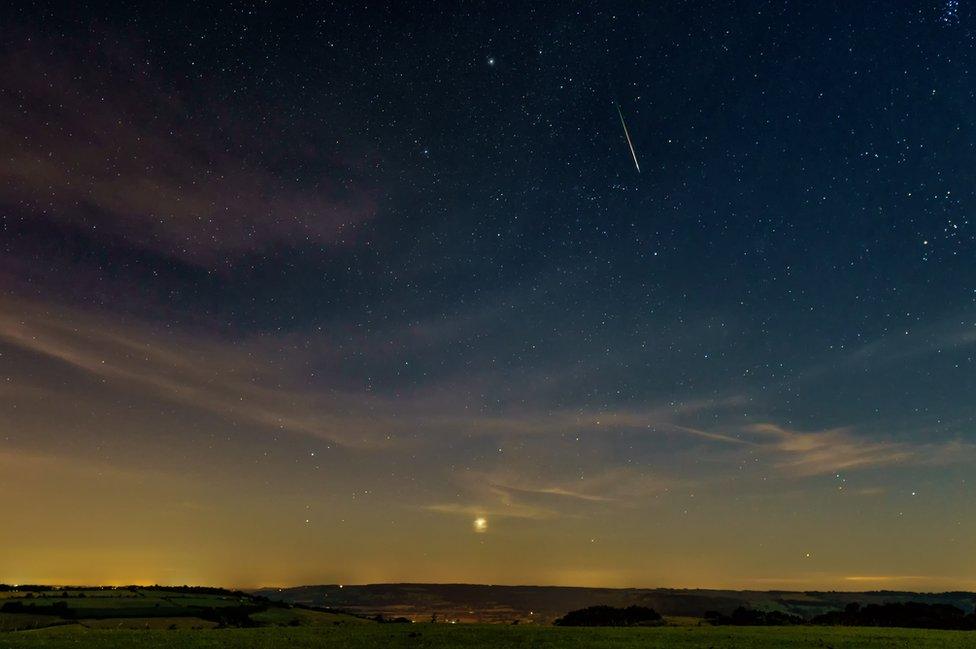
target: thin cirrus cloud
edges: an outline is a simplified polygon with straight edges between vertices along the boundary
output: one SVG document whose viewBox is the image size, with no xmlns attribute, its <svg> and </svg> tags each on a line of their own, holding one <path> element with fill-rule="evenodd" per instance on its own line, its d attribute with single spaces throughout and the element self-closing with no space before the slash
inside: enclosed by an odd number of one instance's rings
<svg viewBox="0 0 976 649">
<path fill-rule="evenodd" d="M 767 422 L 748 425 L 735 434 L 700 429 L 679 423 L 684 419 L 723 411 L 742 403 L 741 398 L 709 399 L 635 409 L 609 409 L 597 412 L 579 407 L 487 413 L 444 398 L 442 386 L 405 398 L 339 389 L 317 390 L 306 382 L 308 349 L 274 338 L 234 341 L 167 330 L 165 335 L 138 321 L 125 323 L 80 310 L 0 297 L 0 343 L 65 364 L 101 382 L 277 432 L 305 435 L 352 447 L 381 449 L 395 444 L 417 444 L 417 431 L 426 433 L 428 442 L 462 436 L 539 439 L 585 431 L 598 445 L 603 433 L 626 430 L 650 435 L 675 434 L 700 445 L 724 447 L 712 457 L 729 459 L 730 466 L 745 453 L 761 458 L 784 475 L 801 477 L 895 465 L 943 465 L 975 456 L 973 445 L 957 440 L 912 443 L 866 435 L 848 428 L 803 432 Z M 576 479 L 528 480 L 519 474 L 483 476 L 476 481 L 482 490 L 467 488 L 469 496 L 498 504 L 506 511 L 536 515 L 557 509 L 559 501 L 590 502 L 622 502 L 642 498 L 671 484 L 628 471 Z M 0 397 L 26 399 L 45 391 L 64 390 L 64 377 L 34 377 L 33 382 L 6 384 Z M 341 354 L 323 364 L 341 367 Z"/>
<path fill-rule="evenodd" d="M 423 506 L 422 509 L 435 513 L 467 518 L 475 518 L 485 516 L 494 517 L 539 520 L 546 520 L 558 517 L 559 513 L 553 509 L 528 505 L 521 503 L 507 503 L 503 501 L 496 501 L 483 504 L 470 505 L 451 503 L 439 503 Z"/>
<path fill-rule="evenodd" d="M 512 468 L 490 473 L 471 472 L 459 485 L 466 504 L 433 504 L 425 508 L 440 513 L 458 515 L 488 515 L 544 519 L 564 516 L 580 516 L 580 505 L 626 507 L 653 502 L 654 498 L 692 487 L 718 483 L 724 479 L 721 470 L 694 479 L 647 473 L 624 467 L 617 467 L 573 480 L 530 478 L 540 472 L 536 469 L 520 472 Z M 761 423 L 746 427 L 739 436 L 711 432 L 674 424 L 662 424 L 661 428 L 679 430 L 712 445 L 720 445 L 735 453 L 726 457 L 730 466 L 746 452 L 774 466 L 782 478 L 802 479 L 838 472 L 848 472 L 880 467 L 941 465 L 970 461 L 976 456 L 976 446 L 956 440 L 918 444 L 871 438 L 857 433 L 851 429 L 835 429 L 816 431 L 798 431 L 770 423 Z M 882 491 L 868 488 L 862 495 L 876 495 Z"/>
<path fill-rule="evenodd" d="M 146 65 L 134 65 L 101 50 L 86 53 L 84 66 L 66 53 L 56 54 L 33 43 L 0 51 L 0 70 L 5 87 L 0 96 L 0 139 L 5 145 L 0 161 L 0 202 L 17 207 L 26 218 L 41 218 L 123 240 L 129 245 L 208 267 L 238 256 L 279 246 L 342 245 L 355 239 L 355 226 L 373 217 L 377 207 L 361 171 L 362 154 L 338 147 L 334 136 L 317 138 L 333 145 L 318 152 L 276 129 L 270 108 L 244 103 L 208 120 L 187 100 L 166 88 L 165 82 Z"/>
<path fill-rule="evenodd" d="M 798 431 L 770 423 L 759 423 L 746 428 L 752 434 L 760 452 L 768 456 L 781 472 L 802 477 L 812 476 L 837 472 L 898 465 L 940 465 L 972 459 L 976 449 L 973 445 L 957 440 L 926 443 L 911 443 L 873 438 L 858 434 L 850 428 L 839 428 L 815 431 Z"/>
<path fill-rule="evenodd" d="M 656 473 L 641 471 L 626 467 L 619 466 L 579 476 L 571 480 L 552 480 L 548 481 L 532 480 L 511 472 L 482 476 L 478 479 L 497 492 L 505 494 L 510 498 L 517 496 L 551 499 L 554 503 L 561 500 L 594 503 L 606 503 L 629 504 L 637 500 L 644 500 L 667 492 L 681 485 L 686 485 L 687 481 Z"/>
<path fill-rule="evenodd" d="M 318 389 L 307 381 L 311 355 L 323 374 L 340 370 L 345 360 L 340 352 L 305 345 L 286 336 L 232 341 L 209 335 L 168 328 L 161 331 L 137 320 L 122 320 L 89 311 L 10 297 L 0 297 L 0 343 L 70 366 L 102 382 L 108 381 L 116 388 L 187 406 L 231 420 L 248 422 L 267 429 L 314 437 L 357 448 L 383 447 L 413 439 L 415 431 L 423 431 L 441 439 L 459 435 L 490 437 L 520 436 L 543 437 L 577 431 L 600 432 L 627 429 L 650 431 L 658 426 L 691 437 L 715 438 L 707 433 L 688 435 L 684 428 L 670 424 L 674 418 L 723 409 L 740 402 L 738 398 L 695 400 L 633 410 L 622 409 L 594 411 L 586 408 L 536 409 L 490 413 L 473 409 L 472 404 L 448 398 L 440 384 L 405 398 L 343 388 Z M 4 386 L 10 397 L 15 389 L 22 397 L 43 390 L 64 390 L 62 378 L 40 385 Z M 470 392 L 451 379 L 456 393 Z"/>
<path fill-rule="evenodd" d="M 525 472 L 510 468 L 501 468 L 486 472 L 470 472 L 458 481 L 462 494 L 463 502 L 427 504 L 422 509 L 443 514 L 465 517 L 488 516 L 542 520 L 581 516 L 588 505 L 595 512 L 609 507 L 624 508 L 647 503 L 680 487 L 690 486 L 690 481 L 661 474 L 646 472 L 627 467 L 617 466 L 573 479 L 553 475 L 528 477 Z"/>
<path fill-rule="evenodd" d="M 293 388 L 284 381 L 295 378 L 273 364 L 284 362 L 259 344 L 237 349 L 233 344 L 183 335 L 161 334 L 141 325 L 122 325 L 97 316 L 66 309 L 56 311 L 28 302 L 6 298 L 0 301 L 0 343 L 62 363 L 100 381 L 109 381 L 118 388 L 181 404 L 233 420 L 245 421 L 268 429 L 312 436 L 351 446 L 371 447 L 385 445 L 382 423 L 366 415 L 368 408 L 356 405 L 351 395 L 338 394 L 323 398 L 297 386 Z M 65 382 L 59 378 L 32 389 L 60 390 Z"/>
</svg>

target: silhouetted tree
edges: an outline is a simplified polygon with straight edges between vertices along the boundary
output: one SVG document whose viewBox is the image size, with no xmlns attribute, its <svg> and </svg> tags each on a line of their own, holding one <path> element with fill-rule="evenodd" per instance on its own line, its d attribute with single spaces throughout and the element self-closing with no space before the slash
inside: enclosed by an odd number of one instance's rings
<svg viewBox="0 0 976 649">
<path fill-rule="evenodd" d="M 715 611 L 709 611 L 705 613 L 705 620 L 709 623 L 715 625 L 762 626 L 780 626 L 800 624 L 804 622 L 803 618 L 780 611 L 763 611 L 742 607 L 738 607 L 728 616 Z"/>
<path fill-rule="evenodd" d="M 617 608 L 609 606 L 594 606 L 572 611 L 557 620 L 553 624 L 561 626 L 625 626 L 648 625 L 658 623 L 663 619 L 654 609 L 640 606 L 632 606 L 625 608 Z"/>
<path fill-rule="evenodd" d="M 872 604 L 862 607 L 856 603 L 850 604 L 842 611 L 834 611 L 813 617 L 813 624 L 860 626 L 922 628 L 957 629 L 976 629 L 976 614 L 966 615 L 963 610 L 949 604 L 930 604 L 919 602 L 891 602 L 883 604 Z"/>
</svg>

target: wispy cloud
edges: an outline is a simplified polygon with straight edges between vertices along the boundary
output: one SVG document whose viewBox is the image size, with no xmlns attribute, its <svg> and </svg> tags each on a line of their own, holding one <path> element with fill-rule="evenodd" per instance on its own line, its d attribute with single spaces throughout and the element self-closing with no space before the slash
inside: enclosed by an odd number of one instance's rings
<svg viewBox="0 0 976 649">
<path fill-rule="evenodd" d="M 555 510 L 515 503 L 495 502 L 487 502 L 483 504 L 473 504 L 469 505 L 446 503 L 439 503 L 422 506 L 423 510 L 465 518 L 490 517 L 513 518 L 543 520 L 555 518 L 559 515 Z"/>
<path fill-rule="evenodd" d="M 172 333 L 164 334 L 139 325 L 121 325 L 99 317 L 72 310 L 53 312 L 26 302 L 4 299 L 0 311 L 0 341 L 61 362 L 92 376 L 113 381 L 118 388 L 137 391 L 207 411 L 227 418 L 244 420 L 276 430 L 310 435 L 349 445 L 383 445 L 383 429 L 368 417 L 368 408 L 354 403 L 352 395 L 318 396 L 306 388 L 286 383 L 295 378 L 287 372 L 276 372 L 275 362 L 281 361 L 258 343 L 242 349 L 232 344 Z"/>
<path fill-rule="evenodd" d="M 213 265 L 240 254 L 281 245 L 339 244 L 352 239 L 355 225 L 373 216 L 376 207 L 347 150 L 318 150 L 307 147 L 282 147 L 269 108 L 244 120 L 233 109 L 205 120 L 196 111 L 204 110 L 168 87 L 165 79 L 145 62 L 146 56 L 118 56 L 105 47 L 76 47 L 85 55 L 72 57 L 72 47 L 45 48 L 34 42 L 18 48 L 10 43 L 0 54 L 0 72 L 6 83 L 0 98 L 0 141 L 5 142 L 0 164 L 0 200 L 50 219 L 124 238 L 130 245 L 147 248 L 194 263 Z M 299 167 L 306 182 L 299 184 L 283 170 Z"/>
<path fill-rule="evenodd" d="M 949 440 L 941 442 L 915 443 L 872 437 L 849 428 L 839 428 L 815 431 L 802 431 L 790 429 L 771 423 L 762 423 L 750 426 L 746 430 L 754 435 L 760 451 L 770 456 L 777 468 L 786 473 L 802 477 L 877 467 L 901 465 L 937 465 L 970 460 L 976 456 L 976 446 L 957 440 Z"/>
<path fill-rule="evenodd" d="M 668 430 L 713 439 L 720 435 L 669 426 L 674 419 L 738 402 L 735 398 L 696 400 L 637 409 L 606 409 L 596 412 L 582 408 L 528 409 L 489 413 L 470 408 L 439 385 L 405 399 L 392 395 L 336 388 L 318 389 L 309 380 L 309 365 L 341 364 L 343 356 L 326 349 L 311 349 L 285 337 L 229 340 L 209 334 L 171 329 L 160 330 L 138 320 L 113 318 L 66 307 L 48 306 L 25 300 L 0 296 L 0 342 L 58 361 L 101 381 L 110 381 L 119 389 L 131 391 L 197 408 L 230 420 L 249 422 L 272 430 L 308 435 L 350 446 L 380 447 L 414 438 L 413 433 L 421 429 L 433 439 L 457 436 L 543 436 L 585 431 L 595 435 L 625 429 L 658 434 Z M 456 391 L 463 388 L 451 379 Z"/>
<path fill-rule="evenodd" d="M 796 475 L 805 476 L 877 466 L 883 466 L 905 463 L 917 457 L 917 450 L 903 443 L 865 439 L 854 435 L 851 430 L 844 428 L 807 432 L 788 429 L 774 424 L 766 423 L 749 426 L 748 431 L 758 435 L 761 447 L 767 452 L 773 454 L 778 468 Z"/>
<path fill-rule="evenodd" d="M 756 445 L 756 443 L 742 437 L 723 433 L 707 431 L 697 428 L 672 423 L 663 425 L 664 427 L 683 432 L 684 433 L 709 440 L 721 442 L 729 444 L 752 446 Z"/>
<path fill-rule="evenodd" d="M 828 375 L 838 372 L 896 365 L 911 360 L 957 350 L 976 344 L 976 314 L 965 313 L 939 322 L 925 324 L 890 332 L 858 345 L 854 345 L 834 354 L 824 361 L 810 366 L 790 379 L 787 383 L 816 380 Z"/>
<path fill-rule="evenodd" d="M 510 410 L 488 413 L 452 398 L 440 384 L 406 398 L 349 389 L 318 389 L 308 381 L 309 349 L 280 338 L 234 340 L 173 330 L 159 331 L 144 323 L 114 319 L 77 310 L 0 297 L 0 342 L 63 363 L 99 381 L 111 381 L 115 387 L 196 408 L 231 421 L 245 422 L 273 431 L 312 436 L 348 446 L 378 448 L 400 444 L 430 443 L 459 437 L 540 438 L 583 432 L 595 440 L 622 432 L 653 437 L 677 435 L 709 445 L 723 445 L 733 455 L 745 452 L 762 457 L 784 474 L 801 477 L 887 466 L 948 464 L 976 457 L 974 446 L 963 439 L 925 442 L 898 440 L 849 428 L 803 431 L 765 422 L 725 431 L 690 426 L 682 422 L 738 407 L 745 398 L 734 395 L 633 408 L 608 408 L 597 411 L 580 408 Z M 670 485 L 670 481 L 611 468 L 604 473 L 577 478 L 526 479 L 531 473 L 480 476 L 481 483 L 495 491 L 486 495 L 512 511 L 515 502 L 533 511 L 558 509 L 541 499 L 596 503 L 625 502 Z M 5 385 L 0 396 L 6 399 L 33 397 L 46 388 L 37 383 Z M 328 350 L 313 350 L 331 362 L 341 362 L 341 356 L 330 357 Z M 418 443 L 416 431 L 425 433 Z"/>
<path fill-rule="evenodd" d="M 512 467 L 501 467 L 492 471 L 467 473 L 458 481 L 461 503 L 438 503 L 422 506 L 426 510 L 465 517 L 488 516 L 541 519 L 564 517 L 578 517 L 587 511 L 593 512 L 613 508 L 626 508 L 650 502 L 655 498 L 681 486 L 689 486 L 689 481 L 660 474 L 639 471 L 628 467 L 614 467 L 571 479 L 554 475 L 548 479 L 537 476 L 531 477 L 524 472 Z"/>
<path fill-rule="evenodd" d="M 853 350 L 845 360 L 852 364 L 897 362 L 929 354 L 933 354 L 957 348 L 976 344 L 976 317 L 961 317 L 945 321 L 891 333 Z"/>
<path fill-rule="evenodd" d="M 529 478 L 510 470 L 472 476 L 475 480 L 511 497 L 551 498 L 550 502 L 556 502 L 561 499 L 599 503 L 631 504 L 637 500 L 641 500 L 664 493 L 686 482 L 659 473 L 618 466 L 578 476 L 570 480 L 564 479 L 541 480 L 537 478 Z"/>
</svg>

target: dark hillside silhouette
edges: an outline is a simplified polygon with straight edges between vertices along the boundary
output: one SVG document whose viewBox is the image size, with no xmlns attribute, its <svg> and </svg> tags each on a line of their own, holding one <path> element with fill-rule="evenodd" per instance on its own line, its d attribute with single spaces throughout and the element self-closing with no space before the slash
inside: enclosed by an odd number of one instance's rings
<svg viewBox="0 0 976 649">
<path fill-rule="evenodd" d="M 729 616 L 715 611 L 706 612 L 704 618 L 713 625 L 761 626 L 780 626 L 801 624 L 805 622 L 804 618 L 779 611 L 764 611 L 740 607 L 734 610 Z"/>
<path fill-rule="evenodd" d="M 572 587 L 402 583 L 404 584 L 328 585 L 259 589 L 253 592 L 274 600 L 340 610 L 370 617 L 381 614 L 388 618 L 403 615 L 419 620 L 429 620 L 434 613 L 442 620 L 509 623 L 516 618 L 525 623 L 549 624 L 569 611 L 603 605 L 621 608 L 640 606 L 652 608 L 663 616 L 701 617 L 710 610 L 729 617 L 738 608 L 781 612 L 808 620 L 831 611 L 840 611 L 854 601 L 862 605 L 909 601 L 951 605 L 970 612 L 976 605 L 976 592 L 926 593 L 894 591 L 851 592 L 740 591 L 695 589 L 624 589 Z"/>
<path fill-rule="evenodd" d="M 609 606 L 594 606 L 569 612 L 563 617 L 555 620 L 554 624 L 560 626 L 633 626 L 655 624 L 660 622 L 663 618 L 653 609 L 640 606 L 632 606 L 625 608 L 617 608 Z"/>
<path fill-rule="evenodd" d="M 706 621 L 714 625 L 753 626 L 778 626 L 810 623 L 816 625 L 843 626 L 918 628 L 957 630 L 976 630 L 976 612 L 967 615 L 962 609 L 948 604 L 916 602 L 909 601 L 862 605 L 856 602 L 847 604 L 843 610 L 819 614 L 808 621 L 801 617 L 777 611 L 764 611 L 740 607 L 728 615 L 715 611 L 705 612 Z"/>
<path fill-rule="evenodd" d="M 855 626 L 894 627 L 976 630 L 976 611 L 967 615 L 963 610 L 951 605 L 943 604 L 929 604 L 917 602 L 871 604 L 862 607 L 858 602 L 847 605 L 844 610 L 826 613 L 813 618 L 813 624 Z"/>
</svg>

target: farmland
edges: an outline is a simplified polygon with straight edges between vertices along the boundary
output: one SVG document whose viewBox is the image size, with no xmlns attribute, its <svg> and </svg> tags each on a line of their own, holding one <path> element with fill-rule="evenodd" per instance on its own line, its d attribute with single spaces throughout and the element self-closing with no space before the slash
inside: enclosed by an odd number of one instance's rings
<svg viewBox="0 0 976 649">
<path fill-rule="evenodd" d="M 320 648 L 413 647 L 509 648 L 526 647 L 588 649 L 623 647 L 696 649 L 732 647 L 743 649 L 787 646 L 836 649 L 905 647 L 938 649 L 943 647 L 976 648 L 976 632 L 909 629 L 799 626 L 783 627 L 713 627 L 692 616 L 666 617 L 662 626 L 639 628 L 563 628 L 540 624 L 460 624 L 421 622 L 381 623 L 359 616 L 269 600 L 243 593 L 213 589 L 209 591 L 129 587 L 123 588 L 18 591 L 2 592 L 0 619 L 0 647 L 14 649 L 76 647 L 110 648 L 119 647 L 255 648 L 274 647 Z"/>
<path fill-rule="evenodd" d="M 803 627 L 769 628 L 672 627 L 607 629 L 489 625 L 411 624 L 367 624 L 273 627 L 246 629 L 189 629 L 107 630 L 68 625 L 37 631 L 8 633 L 0 636 L 0 646 L 16 649 L 75 647 L 90 647 L 104 649 L 137 646 L 151 648 L 176 647 L 217 649 L 230 648 L 254 649 L 271 647 L 367 649 L 372 647 L 500 649 L 534 647 L 542 648 L 603 649 L 608 647 L 652 649 L 700 649 L 713 648 L 760 649 L 776 647 L 817 648 L 831 647 L 837 649 L 911 647 L 915 649 L 976 648 L 976 634 L 964 632 L 900 629 L 828 628 Z"/>
</svg>

